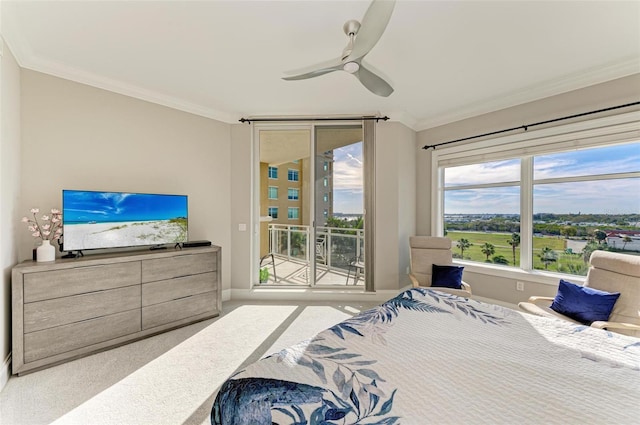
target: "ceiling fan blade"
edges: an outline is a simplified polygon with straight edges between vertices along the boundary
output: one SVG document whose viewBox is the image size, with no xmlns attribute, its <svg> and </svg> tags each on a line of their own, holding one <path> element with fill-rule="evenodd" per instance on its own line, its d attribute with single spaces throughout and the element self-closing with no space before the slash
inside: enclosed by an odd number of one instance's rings
<svg viewBox="0 0 640 425">
<path fill-rule="evenodd" d="M 328 61 L 327 61 L 313 65 L 300 69 L 292 71 L 286 72 L 287 76 L 282 77 L 282 79 L 287 80 L 297 80 L 306 79 L 323 75 L 337 70 L 341 70 L 343 66 L 341 59 L 333 59 Z"/>
<path fill-rule="evenodd" d="M 364 86 L 373 93 L 383 97 L 387 97 L 392 94 L 394 90 L 389 83 L 366 67 L 361 63 L 359 69 L 356 73 L 352 74 L 357 77 Z"/>
<path fill-rule="evenodd" d="M 384 32 L 392 14 L 395 4 L 395 0 L 373 0 L 362 20 L 360 29 L 356 35 L 353 47 L 347 61 L 355 61 L 365 56 L 376 44 Z"/>
</svg>

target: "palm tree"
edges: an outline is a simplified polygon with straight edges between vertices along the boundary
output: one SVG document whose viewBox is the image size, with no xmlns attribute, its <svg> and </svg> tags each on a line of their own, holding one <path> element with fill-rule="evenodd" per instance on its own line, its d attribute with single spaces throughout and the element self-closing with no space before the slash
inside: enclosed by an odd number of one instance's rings
<svg viewBox="0 0 640 425">
<path fill-rule="evenodd" d="M 492 262 L 495 264 L 497 264 L 508 265 L 508 261 L 505 257 L 501 255 L 497 255 L 492 258 Z"/>
<path fill-rule="evenodd" d="M 599 244 L 606 240 L 607 236 L 605 232 L 601 230 L 595 230 L 594 233 L 594 237 L 598 243 Z"/>
<path fill-rule="evenodd" d="M 547 246 L 543 247 L 539 256 L 541 260 L 544 264 L 545 266 L 545 270 L 547 270 L 550 263 L 558 261 L 557 260 L 557 253 L 551 248 Z"/>
<path fill-rule="evenodd" d="M 461 251 L 461 258 L 464 258 L 464 251 L 472 246 L 472 245 L 467 239 L 463 238 L 457 241 L 458 247 Z"/>
<path fill-rule="evenodd" d="M 481 249 L 482 253 L 487 256 L 486 257 L 486 262 L 490 262 L 489 257 L 495 253 L 495 246 L 490 243 L 486 242 L 482 245 Z"/>
<path fill-rule="evenodd" d="M 626 246 L 627 243 L 632 242 L 632 238 L 627 235 L 624 235 L 622 239 L 623 243 L 623 244 L 622 250 L 624 250 Z"/>
<path fill-rule="evenodd" d="M 507 241 L 510 246 L 511 244 L 513 256 L 513 265 L 516 266 L 516 249 L 520 244 L 521 243 L 520 236 L 518 233 L 512 233 L 511 237 L 512 238 Z"/>
</svg>

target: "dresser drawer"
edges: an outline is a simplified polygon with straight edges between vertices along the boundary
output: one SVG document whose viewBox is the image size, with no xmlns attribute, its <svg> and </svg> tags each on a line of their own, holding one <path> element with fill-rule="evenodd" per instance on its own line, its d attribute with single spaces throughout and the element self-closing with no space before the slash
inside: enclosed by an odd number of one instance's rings
<svg viewBox="0 0 640 425">
<path fill-rule="evenodd" d="M 213 253 L 201 253 L 199 254 L 193 254 L 179 255 L 168 258 L 151 259 L 142 261 L 142 283 L 170 279 L 183 276 L 217 271 L 217 256 Z"/>
<path fill-rule="evenodd" d="M 68 297 L 30 303 L 24 305 L 24 332 L 27 333 L 91 319 L 133 309 L 140 308 L 141 302 L 140 285 L 113 289 Z"/>
<path fill-rule="evenodd" d="M 177 321 L 209 312 L 213 315 L 218 313 L 216 302 L 217 298 L 217 290 L 209 292 L 163 303 L 147 306 L 142 308 L 142 329 L 144 330 Z"/>
<path fill-rule="evenodd" d="M 127 335 L 134 334 L 140 331 L 140 310 L 136 309 L 107 316 L 30 333 L 24 335 L 24 362 L 26 363 L 85 347 Z"/>
<path fill-rule="evenodd" d="M 146 283 L 142 284 L 142 306 L 146 306 L 161 303 L 207 292 L 215 290 L 217 286 L 217 275 L 214 271 L 190 276 L 181 277 L 173 279 Z"/>
<path fill-rule="evenodd" d="M 133 285 L 140 283 L 140 261 L 109 264 L 39 272 L 23 274 L 24 284 L 24 302 L 26 303 L 55 298 Z"/>
</svg>

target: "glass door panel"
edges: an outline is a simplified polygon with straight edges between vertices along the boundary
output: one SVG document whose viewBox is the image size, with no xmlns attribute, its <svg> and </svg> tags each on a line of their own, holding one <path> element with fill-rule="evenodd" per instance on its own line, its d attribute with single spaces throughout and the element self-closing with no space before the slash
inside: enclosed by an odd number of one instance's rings
<svg viewBox="0 0 640 425">
<path fill-rule="evenodd" d="M 315 126 L 314 203 L 313 211 L 315 224 L 313 228 L 315 251 L 315 256 L 312 262 L 315 266 L 315 285 L 326 286 L 364 285 L 364 227 L 363 134 L 361 125 L 350 126 Z"/>
<path fill-rule="evenodd" d="M 305 128 L 259 130 L 259 186 L 260 190 L 259 275 L 260 285 L 312 285 L 309 273 L 310 216 L 308 206 L 310 198 L 308 181 L 310 177 L 311 147 L 311 129 Z"/>
</svg>

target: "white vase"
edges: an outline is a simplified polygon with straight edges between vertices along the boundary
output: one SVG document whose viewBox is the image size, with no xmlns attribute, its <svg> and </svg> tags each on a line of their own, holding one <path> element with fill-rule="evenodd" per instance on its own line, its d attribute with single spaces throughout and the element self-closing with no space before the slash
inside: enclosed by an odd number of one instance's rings
<svg viewBox="0 0 640 425">
<path fill-rule="evenodd" d="M 49 240 L 43 240 L 41 245 L 37 249 L 37 262 L 48 262 L 55 261 L 55 247 L 51 245 Z"/>
</svg>

